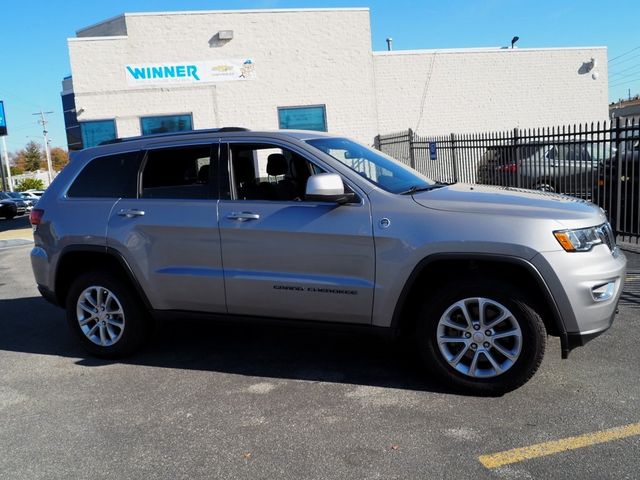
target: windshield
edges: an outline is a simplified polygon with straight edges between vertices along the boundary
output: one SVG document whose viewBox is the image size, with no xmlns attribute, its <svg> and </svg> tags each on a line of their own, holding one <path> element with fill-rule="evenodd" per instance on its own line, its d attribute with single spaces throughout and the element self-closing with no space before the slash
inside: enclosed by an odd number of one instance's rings
<svg viewBox="0 0 640 480">
<path fill-rule="evenodd" d="M 378 151 L 373 150 L 350 140 L 343 138 L 318 138 L 305 141 L 307 143 L 336 159 L 382 189 L 394 193 L 404 193 L 433 188 L 436 183 L 412 169 Z"/>
</svg>

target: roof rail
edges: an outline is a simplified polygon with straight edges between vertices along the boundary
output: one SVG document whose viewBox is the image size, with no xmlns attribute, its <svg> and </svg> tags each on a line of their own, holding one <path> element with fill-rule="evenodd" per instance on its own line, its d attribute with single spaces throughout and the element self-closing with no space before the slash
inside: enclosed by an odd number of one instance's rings
<svg viewBox="0 0 640 480">
<path fill-rule="evenodd" d="M 222 127 L 220 128 L 206 129 L 171 132 L 137 136 L 130 137 L 118 138 L 101 142 L 99 145 L 106 145 L 126 142 L 145 139 L 152 139 L 195 134 L 208 133 L 221 133 L 236 132 L 251 131 L 247 128 L 241 127 Z"/>
</svg>

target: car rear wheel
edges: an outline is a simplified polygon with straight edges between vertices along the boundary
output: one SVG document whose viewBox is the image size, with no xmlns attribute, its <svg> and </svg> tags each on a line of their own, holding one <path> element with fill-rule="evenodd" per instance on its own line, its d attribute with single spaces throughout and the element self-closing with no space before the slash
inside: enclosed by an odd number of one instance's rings
<svg viewBox="0 0 640 480">
<path fill-rule="evenodd" d="M 151 324 L 144 312 L 136 295 L 132 293 L 129 285 L 121 280 L 119 276 L 107 271 L 100 271 L 81 275 L 74 281 L 69 291 L 66 302 L 67 319 L 70 327 L 79 337 L 84 346 L 91 354 L 102 357 L 115 358 L 132 354 L 150 334 Z"/>
<path fill-rule="evenodd" d="M 476 394 L 499 395 L 517 388 L 525 383 L 534 375 L 542 361 L 546 343 L 546 332 L 542 319 L 523 295 L 509 284 L 489 280 L 481 282 L 450 283 L 439 290 L 420 308 L 417 341 L 420 353 L 427 366 L 439 379 L 457 389 Z"/>
</svg>

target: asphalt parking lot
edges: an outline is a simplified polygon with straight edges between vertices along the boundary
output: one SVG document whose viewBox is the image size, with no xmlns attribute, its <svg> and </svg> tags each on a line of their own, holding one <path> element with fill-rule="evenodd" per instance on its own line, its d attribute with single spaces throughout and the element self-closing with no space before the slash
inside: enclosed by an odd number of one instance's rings
<svg viewBox="0 0 640 480">
<path fill-rule="evenodd" d="M 63 311 L 44 302 L 35 288 L 29 262 L 28 228 L 9 239 L 5 230 L 16 231 L 24 220 L 14 219 L 16 229 L 0 224 L 0 479 L 91 478 L 227 478 L 328 479 L 365 478 L 637 479 L 640 471 L 640 350 L 638 344 L 640 321 L 640 254 L 629 253 L 629 283 L 616 321 L 610 331 L 561 361 L 559 341 L 550 339 L 544 364 L 530 383 L 501 398 L 466 397 L 445 391 L 414 367 L 413 358 L 389 340 L 347 334 L 260 327 L 252 328 L 175 320 L 164 323 L 142 353 L 126 361 L 108 362 L 87 357 L 67 330 Z M 507 454 L 501 452 L 533 445 L 537 447 Z"/>
</svg>

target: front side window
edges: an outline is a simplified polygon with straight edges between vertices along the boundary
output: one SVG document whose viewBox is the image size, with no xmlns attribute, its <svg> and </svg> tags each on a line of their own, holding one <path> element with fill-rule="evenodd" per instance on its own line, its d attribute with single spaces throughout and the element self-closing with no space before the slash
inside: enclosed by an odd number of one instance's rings
<svg viewBox="0 0 640 480">
<path fill-rule="evenodd" d="M 344 138 L 319 138 L 307 140 L 306 142 L 337 160 L 384 190 L 394 193 L 407 193 L 422 189 L 428 189 L 435 186 L 435 182 L 386 155 Z"/>
<path fill-rule="evenodd" d="M 304 200 L 307 179 L 312 175 L 324 171 L 300 155 L 288 149 L 268 144 L 250 144 L 239 143 L 229 144 L 230 166 L 236 198 L 243 200 L 265 200 L 298 201 Z"/>
<path fill-rule="evenodd" d="M 142 198 L 185 199 L 204 199 L 211 198 L 218 194 L 212 186 L 215 182 L 210 181 L 214 176 L 211 167 L 211 149 L 209 145 L 150 150 L 147 155 L 142 177 Z"/>
<path fill-rule="evenodd" d="M 140 119 L 141 123 L 141 129 L 142 135 L 148 135 L 155 134 L 176 132 L 193 130 L 192 121 L 192 116 L 189 114 L 183 114 L 181 115 L 153 116 L 149 117 L 144 117 Z"/>
<path fill-rule="evenodd" d="M 140 164 L 140 156 L 139 151 L 131 152 L 99 157 L 92 160 L 83 168 L 67 192 L 68 197 L 76 198 L 80 197 L 89 198 L 135 198 L 137 193 L 137 177 Z"/>
<path fill-rule="evenodd" d="M 117 138 L 116 133 L 115 120 L 101 120 L 99 121 L 89 121 L 80 123 L 82 138 L 82 142 L 85 148 L 96 146 L 108 141 L 113 140 Z"/>
</svg>

